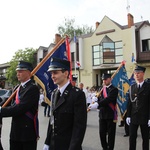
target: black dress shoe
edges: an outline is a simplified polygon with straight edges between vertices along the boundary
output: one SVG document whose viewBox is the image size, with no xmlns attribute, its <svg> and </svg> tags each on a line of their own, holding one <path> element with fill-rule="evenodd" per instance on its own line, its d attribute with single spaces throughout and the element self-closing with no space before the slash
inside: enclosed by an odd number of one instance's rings
<svg viewBox="0 0 150 150">
<path fill-rule="evenodd" d="M 118 127 L 123 127 L 124 125 L 124 121 L 122 119 L 120 122 L 120 126 L 119 124 Z"/>
<path fill-rule="evenodd" d="M 124 137 L 128 137 L 129 135 L 130 134 L 125 134 Z"/>
</svg>

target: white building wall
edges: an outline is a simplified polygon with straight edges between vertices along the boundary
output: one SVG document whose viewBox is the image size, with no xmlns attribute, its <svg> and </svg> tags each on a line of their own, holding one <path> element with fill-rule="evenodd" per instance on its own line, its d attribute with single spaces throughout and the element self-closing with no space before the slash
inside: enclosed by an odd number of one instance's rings
<svg viewBox="0 0 150 150">
<path fill-rule="evenodd" d="M 145 25 L 141 28 L 140 33 L 140 40 L 141 44 L 140 42 L 141 48 L 142 51 L 142 40 L 149 39 L 150 39 L 150 26 L 146 25 Z"/>
<path fill-rule="evenodd" d="M 115 42 L 118 41 L 122 41 L 123 43 L 123 60 L 127 60 L 126 61 L 128 65 L 128 72 L 131 72 L 132 72 L 132 70 L 130 71 L 130 68 L 132 69 L 134 64 L 132 63 L 131 62 L 131 57 L 132 53 L 131 49 L 134 49 L 133 42 L 135 39 L 134 40 L 132 39 L 135 35 L 136 34 L 132 31 L 135 29 L 131 28 L 126 30 L 123 30 L 119 27 L 111 20 L 107 17 L 104 17 L 104 18 L 100 24 L 91 37 L 85 38 L 83 40 L 83 54 L 84 62 L 83 60 L 84 66 L 84 70 L 81 71 L 81 79 L 85 86 L 91 86 L 96 85 L 96 75 L 98 75 L 98 83 L 100 86 L 100 72 L 102 68 L 98 65 L 94 70 L 93 66 L 92 53 L 92 46 L 95 45 L 99 45 L 99 44 L 106 35 Z M 100 33 L 105 31 L 109 31 L 110 30 L 114 30 L 114 32 L 112 32 L 104 34 L 97 35 L 97 33 Z M 117 68 L 118 68 L 120 64 L 116 64 L 118 65 L 113 65 Z M 107 68 L 103 68 L 104 69 L 109 69 Z M 131 67 L 130 66 L 131 64 Z"/>
<path fill-rule="evenodd" d="M 150 26 L 146 25 L 144 25 L 140 30 L 140 38 L 141 40 L 145 39 L 149 39 L 150 37 Z"/>
</svg>

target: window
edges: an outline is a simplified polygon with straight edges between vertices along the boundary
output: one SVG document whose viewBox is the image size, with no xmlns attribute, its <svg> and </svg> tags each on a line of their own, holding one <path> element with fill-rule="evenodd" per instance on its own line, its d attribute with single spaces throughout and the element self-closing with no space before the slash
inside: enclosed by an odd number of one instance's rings
<svg viewBox="0 0 150 150">
<path fill-rule="evenodd" d="M 115 51 L 116 63 L 119 63 L 123 61 L 123 46 L 122 41 L 119 41 L 115 42 Z"/>
<path fill-rule="evenodd" d="M 106 64 L 115 63 L 115 46 L 114 42 L 110 42 L 112 43 L 108 42 L 110 43 L 104 42 L 106 43 L 102 43 L 103 51 L 103 63 Z"/>
<path fill-rule="evenodd" d="M 142 50 L 143 52 L 150 51 L 150 39 L 145 39 L 147 40 L 142 40 Z"/>
<path fill-rule="evenodd" d="M 75 63 L 74 52 L 71 52 L 71 58 L 72 64 L 72 68 L 75 68 Z"/>
<path fill-rule="evenodd" d="M 108 64 L 121 63 L 123 59 L 123 46 L 122 41 L 113 42 L 109 37 L 105 37 L 101 42 L 99 45 L 96 45 L 92 46 L 93 60 L 93 66 L 97 66 L 103 64 Z"/>
<path fill-rule="evenodd" d="M 102 54 L 101 47 L 98 45 L 96 45 L 92 47 L 93 51 L 93 66 L 100 65 L 102 62 L 101 63 L 102 59 Z"/>
<path fill-rule="evenodd" d="M 41 62 L 43 58 L 39 58 L 39 62 Z"/>
</svg>

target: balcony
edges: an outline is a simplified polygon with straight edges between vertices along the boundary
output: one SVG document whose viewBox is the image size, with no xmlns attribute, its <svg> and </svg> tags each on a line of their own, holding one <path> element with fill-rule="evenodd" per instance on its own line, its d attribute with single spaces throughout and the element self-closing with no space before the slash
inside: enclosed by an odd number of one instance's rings
<svg viewBox="0 0 150 150">
<path fill-rule="evenodd" d="M 113 51 L 105 51 L 107 52 L 103 52 L 103 62 L 104 64 L 111 63 L 115 63 L 115 52 Z"/>
<path fill-rule="evenodd" d="M 138 52 L 137 55 L 137 63 L 148 62 L 150 62 L 150 51 L 146 51 L 144 52 Z"/>
</svg>

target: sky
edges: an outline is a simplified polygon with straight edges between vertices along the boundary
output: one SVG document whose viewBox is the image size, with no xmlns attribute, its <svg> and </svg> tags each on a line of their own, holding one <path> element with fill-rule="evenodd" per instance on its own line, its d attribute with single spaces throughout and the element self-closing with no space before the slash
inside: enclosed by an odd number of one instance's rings
<svg viewBox="0 0 150 150">
<path fill-rule="evenodd" d="M 84 24 L 95 29 L 95 25 L 96 21 L 101 22 L 105 15 L 106 16 L 113 20 L 122 25 L 127 25 L 127 14 L 130 13 L 134 16 L 134 22 L 138 22 L 146 20 L 150 21 L 150 14 L 149 12 L 150 0 L 0 0 L 0 64 L 5 63 L 10 61 L 15 54 L 19 49 L 32 48 L 37 49 L 41 46 L 48 47 L 54 41 L 55 35 L 58 31 L 58 26 L 63 25 L 65 18 L 70 19 L 75 19 L 75 25 L 82 27 Z"/>
</svg>

